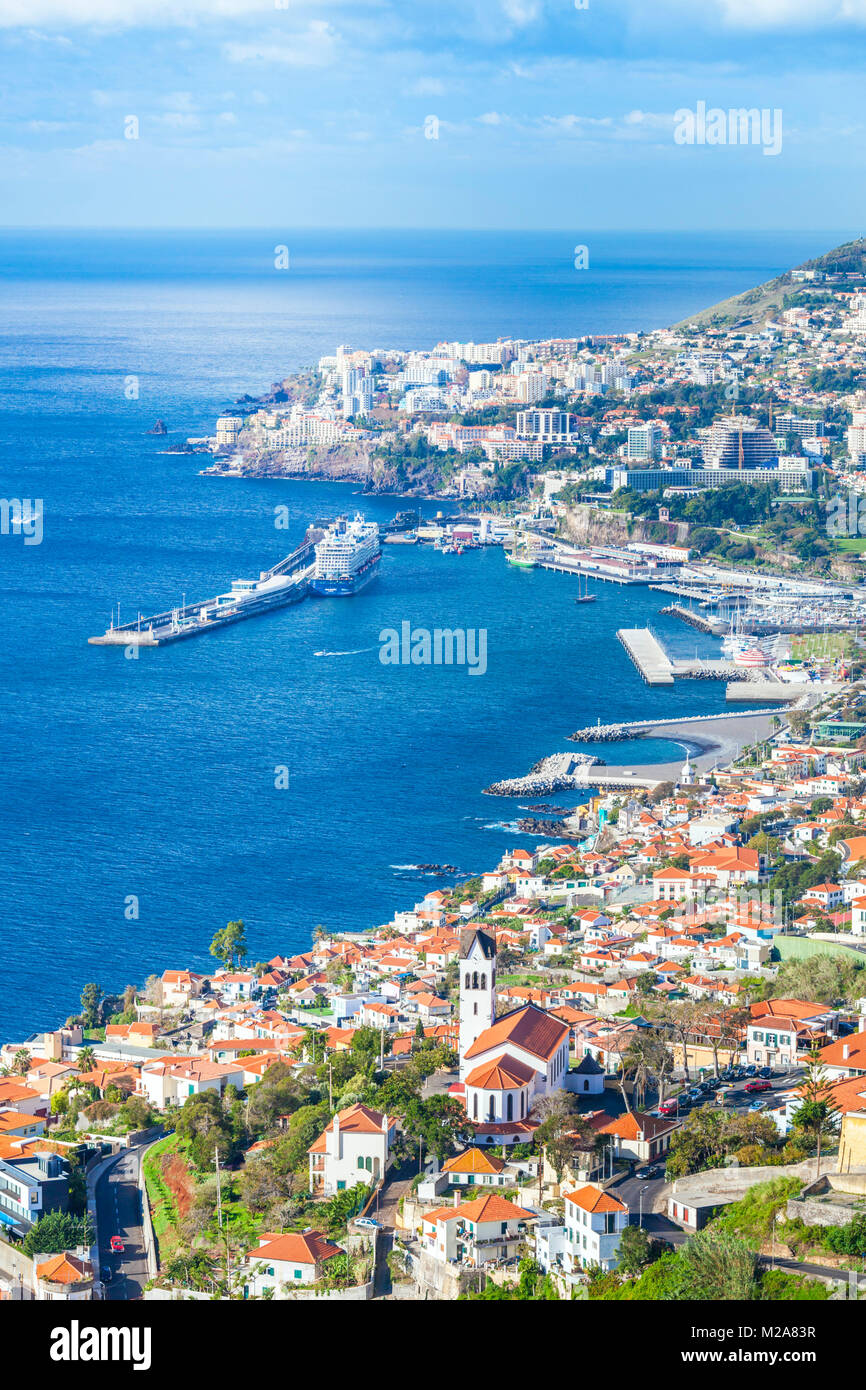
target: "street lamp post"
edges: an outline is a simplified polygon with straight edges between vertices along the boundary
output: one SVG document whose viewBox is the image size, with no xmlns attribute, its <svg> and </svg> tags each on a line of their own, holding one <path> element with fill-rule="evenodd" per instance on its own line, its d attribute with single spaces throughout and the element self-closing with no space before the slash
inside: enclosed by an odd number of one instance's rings
<svg viewBox="0 0 866 1390">
<path fill-rule="evenodd" d="M 639 1227 L 642 1227 L 642 1214 L 643 1196 L 649 1185 L 650 1184 L 646 1184 L 639 1189 Z"/>
</svg>

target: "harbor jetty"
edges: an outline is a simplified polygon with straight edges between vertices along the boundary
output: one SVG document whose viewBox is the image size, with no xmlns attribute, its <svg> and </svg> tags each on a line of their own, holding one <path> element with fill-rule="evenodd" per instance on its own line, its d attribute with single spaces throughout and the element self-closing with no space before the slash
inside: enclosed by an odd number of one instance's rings
<svg viewBox="0 0 866 1390">
<path fill-rule="evenodd" d="M 586 779 L 580 774 L 586 765 L 596 763 L 596 759 L 589 754 L 557 753 L 535 763 L 528 776 L 495 782 L 483 790 L 485 795 L 500 796 L 530 796 L 545 795 L 553 792 L 586 787 Z"/>
<path fill-rule="evenodd" d="M 620 629 L 615 633 L 647 684 L 654 686 L 675 684 L 672 664 L 665 651 L 650 630 L 646 629 Z"/>
<path fill-rule="evenodd" d="M 302 544 L 269 569 L 260 572 L 258 579 L 240 579 L 232 581 L 230 592 L 147 616 L 139 614 L 135 620 L 122 624 L 114 619 L 104 633 L 88 638 L 88 644 L 131 647 L 157 647 L 212 631 L 299 602 L 305 598 L 314 565 L 314 545 L 323 533 L 310 527 Z"/>
<path fill-rule="evenodd" d="M 768 671 L 758 672 L 739 666 L 735 662 L 721 658 L 707 658 L 681 659 L 670 657 L 659 640 L 649 628 L 617 630 L 617 636 L 647 684 L 653 686 L 670 686 L 678 679 L 723 680 L 730 682 L 726 694 L 727 700 L 763 700 L 776 697 L 781 701 L 798 698 L 800 692 L 790 693 L 790 688 L 779 681 L 768 681 Z M 760 692 L 751 690 L 751 685 L 761 682 Z M 778 697 L 773 693 L 776 688 L 779 692 Z"/>
<path fill-rule="evenodd" d="M 717 619 L 713 620 L 678 603 L 674 603 L 661 609 L 661 614 L 675 616 L 685 623 L 705 633 L 713 635 L 720 635 L 726 631 L 726 624 Z"/>
<path fill-rule="evenodd" d="M 678 732 L 684 732 L 686 726 L 691 730 L 696 726 L 711 726 L 720 721 L 740 721 L 745 717 L 739 712 L 726 712 L 722 713 L 693 717 L 682 716 L 654 719 L 650 721 L 623 721 L 616 723 L 589 725 L 577 730 L 568 737 L 569 741 L 580 743 L 601 743 L 622 741 L 649 736 L 674 738 Z M 779 716 L 779 711 L 775 708 L 765 708 L 752 711 L 748 717 L 753 718 Z"/>
</svg>

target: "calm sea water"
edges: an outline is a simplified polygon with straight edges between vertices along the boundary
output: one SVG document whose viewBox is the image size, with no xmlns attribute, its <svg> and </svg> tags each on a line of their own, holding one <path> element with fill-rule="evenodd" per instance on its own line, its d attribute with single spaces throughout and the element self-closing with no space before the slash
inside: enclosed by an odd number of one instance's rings
<svg viewBox="0 0 866 1390">
<path fill-rule="evenodd" d="M 173 438 L 209 431 L 219 410 L 344 342 L 362 346 L 430 346 L 439 339 L 608 332 L 664 324 L 757 282 L 843 239 L 842 233 L 758 237 L 596 236 L 590 271 L 574 272 L 568 235 L 298 235 L 0 234 L 0 496 L 44 499 L 45 533 L 40 547 L 0 535 L 0 671 L 3 798 L 0 810 L 0 895 L 6 965 L 0 976 L 0 1038 L 20 1037 L 65 1018 L 89 978 L 115 989 L 164 967 L 205 966 L 210 936 L 231 917 L 244 917 L 254 959 L 303 948 L 318 921 L 336 929 L 367 928 L 415 901 L 433 882 L 407 865 L 448 862 L 468 872 L 492 864 L 514 836 L 504 828 L 517 806 L 481 796 L 481 788 L 564 746 L 563 735 L 592 720 L 719 710 L 722 687 L 698 684 L 648 692 L 612 634 L 618 626 L 651 623 L 684 653 L 703 640 L 658 615 L 661 596 L 600 586 L 597 604 L 577 607 L 566 577 L 509 570 L 498 550 L 452 558 L 423 548 L 388 547 L 379 580 L 354 600 L 313 602 L 127 661 L 120 650 L 87 647 L 119 601 L 123 618 L 210 594 L 280 558 L 311 521 L 359 505 L 350 485 L 201 479 L 202 460 L 163 453 Z M 407 620 L 416 625 L 488 629 L 488 672 L 476 678 L 457 668 L 387 668 L 378 661 L 378 632 Z M 398 498 L 363 499 L 367 515 L 387 520 Z M 273 246 L 288 241 L 292 269 L 273 271 Z M 275 505 L 290 508 L 291 532 L 274 530 Z M 636 762 L 674 750 L 636 743 Z M 170 441 L 146 435 L 157 416 L 168 422 Z M 289 789 L 275 789 L 275 768 L 289 768 Z M 138 399 L 126 399 L 127 378 L 138 379 Z"/>
</svg>

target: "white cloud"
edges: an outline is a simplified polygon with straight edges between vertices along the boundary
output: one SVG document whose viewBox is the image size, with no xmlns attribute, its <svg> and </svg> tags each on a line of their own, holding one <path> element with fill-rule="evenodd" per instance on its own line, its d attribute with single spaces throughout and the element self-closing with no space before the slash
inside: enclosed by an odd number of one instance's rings
<svg viewBox="0 0 866 1390">
<path fill-rule="evenodd" d="M 305 29 L 293 35 L 289 43 L 284 37 L 267 36 L 259 40 L 244 42 L 231 42 L 224 45 L 224 54 L 231 61 L 242 63 L 274 64 L 302 68 L 327 66 L 335 59 L 339 37 L 332 26 L 325 21 L 311 21 Z"/>
<path fill-rule="evenodd" d="M 409 96 L 433 96 L 445 94 L 445 85 L 439 78 L 423 77 L 408 84 L 404 89 L 405 94 Z"/>
<path fill-rule="evenodd" d="M 541 5 L 540 0 L 501 0 L 502 8 L 507 19 L 519 27 L 525 27 L 533 23 L 539 18 L 541 11 Z"/>
<path fill-rule="evenodd" d="M 199 129 L 202 125 L 198 116 L 188 111 L 168 111 L 164 115 L 153 118 L 154 123 L 163 125 L 169 128 L 181 130 Z"/>
<path fill-rule="evenodd" d="M 274 13 L 274 0 L 178 0 L 124 0 L 0 0 L 0 28 L 31 28 L 35 26 L 73 28 L 92 26 L 123 28 L 138 26 L 154 27 L 184 25 L 208 19 L 233 18 Z M 290 0 L 293 8 L 298 7 Z"/>
<path fill-rule="evenodd" d="M 866 0 L 713 0 L 723 19 L 730 26 L 746 29 L 770 29 L 794 26 L 803 29 L 812 29 L 849 24 L 866 24 Z"/>
</svg>

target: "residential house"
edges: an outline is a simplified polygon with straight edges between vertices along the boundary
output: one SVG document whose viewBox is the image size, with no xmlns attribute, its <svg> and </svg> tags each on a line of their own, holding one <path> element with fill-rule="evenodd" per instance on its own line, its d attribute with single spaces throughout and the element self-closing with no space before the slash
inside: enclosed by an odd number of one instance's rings
<svg viewBox="0 0 866 1390">
<path fill-rule="evenodd" d="M 465 1264 L 475 1267 L 516 1257 L 520 1253 L 525 1232 L 537 1218 L 535 1212 L 521 1207 L 497 1194 L 488 1194 L 469 1202 L 435 1209 L 423 1214 L 420 1235 L 422 1249 L 439 1261 Z"/>
<path fill-rule="evenodd" d="M 330 1240 L 320 1231 L 308 1230 L 302 1233 L 272 1234 L 261 1234 L 258 1248 L 249 1252 L 244 1258 L 244 1296 L 261 1297 L 273 1291 L 273 1297 L 280 1298 L 289 1290 L 317 1282 L 321 1277 L 325 1263 L 345 1254 L 344 1248 Z"/>
<path fill-rule="evenodd" d="M 376 1183 L 382 1178 L 388 1165 L 392 1143 L 396 1134 L 396 1120 L 362 1104 L 358 1103 L 336 1114 L 328 1126 L 309 1148 L 310 1190 L 317 1195 L 329 1196 L 358 1184 Z"/>
</svg>

